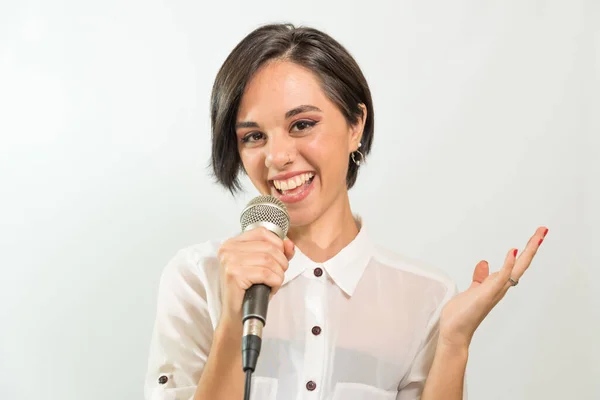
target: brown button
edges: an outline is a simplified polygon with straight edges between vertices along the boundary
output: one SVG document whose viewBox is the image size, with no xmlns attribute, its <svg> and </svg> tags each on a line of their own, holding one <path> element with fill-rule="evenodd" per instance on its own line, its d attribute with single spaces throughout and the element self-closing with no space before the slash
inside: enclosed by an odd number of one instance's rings
<svg viewBox="0 0 600 400">
<path fill-rule="evenodd" d="M 314 391 L 316 388 L 316 383 L 313 381 L 308 381 L 306 385 L 307 390 L 312 391 Z"/>
<path fill-rule="evenodd" d="M 312 331 L 313 335 L 317 336 L 318 335 L 321 333 L 321 328 L 318 326 L 314 326 L 312 329 Z"/>
<path fill-rule="evenodd" d="M 314 274 L 317 278 L 318 277 L 322 276 L 323 272 L 323 270 L 319 267 L 318 267 L 314 269 Z"/>
<path fill-rule="evenodd" d="M 158 382 L 159 384 L 163 385 L 167 383 L 168 381 L 168 377 L 164 375 L 163 375 L 159 377 Z"/>
</svg>

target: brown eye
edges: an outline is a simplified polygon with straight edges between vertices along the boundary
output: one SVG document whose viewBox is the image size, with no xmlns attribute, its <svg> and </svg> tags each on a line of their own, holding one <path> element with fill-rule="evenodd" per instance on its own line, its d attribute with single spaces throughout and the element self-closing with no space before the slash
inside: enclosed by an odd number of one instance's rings
<svg viewBox="0 0 600 400">
<path fill-rule="evenodd" d="M 263 139 L 264 138 L 264 134 L 260 132 L 252 132 L 243 137 L 242 140 L 243 143 L 251 143 L 259 141 Z"/>
<path fill-rule="evenodd" d="M 303 120 L 302 120 L 295 122 L 292 126 L 292 130 L 295 131 L 303 131 L 308 129 L 311 128 L 316 125 L 316 121 Z"/>
</svg>

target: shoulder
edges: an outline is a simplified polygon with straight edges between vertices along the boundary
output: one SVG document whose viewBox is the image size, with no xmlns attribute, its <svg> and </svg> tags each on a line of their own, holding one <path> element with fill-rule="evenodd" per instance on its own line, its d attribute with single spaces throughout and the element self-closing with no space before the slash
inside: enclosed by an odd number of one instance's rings
<svg viewBox="0 0 600 400">
<path fill-rule="evenodd" d="M 217 253 L 220 246 L 224 239 L 220 240 L 209 240 L 181 248 L 174 255 L 168 262 L 161 273 L 160 282 L 161 288 L 169 288 L 193 285 L 198 284 L 206 285 L 218 281 L 219 265 L 217 257 Z"/>
</svg>

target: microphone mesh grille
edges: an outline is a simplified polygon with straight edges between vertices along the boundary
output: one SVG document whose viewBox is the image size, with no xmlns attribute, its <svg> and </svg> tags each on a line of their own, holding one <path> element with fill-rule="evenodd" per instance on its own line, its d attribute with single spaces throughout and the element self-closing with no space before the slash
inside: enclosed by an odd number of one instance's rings
<svg viewBox="0 0 600 400">
<path fill-rule="evenodd" d="M 267 195 L 262 195 L 256 197 L 250 201 L 242 213 L 240 219 L 242 231 L 245 231 L 246 227 L 255 223 L 264 221 L 272 223 L 281 228 L 285 236 L 288 231 L 290 222 L 288 213 L 285 204 L 273 196 Z"/>
</svg>

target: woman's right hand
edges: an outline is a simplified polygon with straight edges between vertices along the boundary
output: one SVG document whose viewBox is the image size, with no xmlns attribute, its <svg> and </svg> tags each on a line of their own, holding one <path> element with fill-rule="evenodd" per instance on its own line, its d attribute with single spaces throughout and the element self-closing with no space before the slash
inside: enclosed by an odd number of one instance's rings
<svg viewBox="0 0 600 400">
<path fill-rule="evenodd" d="M 294 255 L 294 244 L 288 239 L 282 240 L 276 235 L 265 228 L 260 227 L 243 233 L 224 242 L 219 249 L 217 254 L 221 270 L 222 309 L 221 322 L 242 326 L 242 305 L 245 291 L 254 284 L 264 283 L 271 288 L 270 298 L 277 292 L 284 280 L 284 274 L 288 267 L 288 263 Z"/>
</svg>

